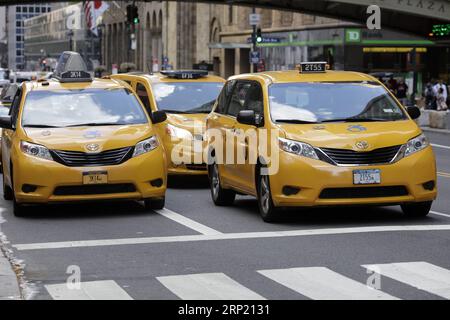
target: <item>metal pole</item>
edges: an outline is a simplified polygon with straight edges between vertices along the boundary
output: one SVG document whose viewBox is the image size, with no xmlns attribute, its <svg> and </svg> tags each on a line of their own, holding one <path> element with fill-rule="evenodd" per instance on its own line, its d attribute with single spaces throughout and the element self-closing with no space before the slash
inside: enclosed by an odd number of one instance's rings
<svg viewBox="0 0 450 320">
<path fill-rule="evenodd" d="M 257 26 L 255 25 L 253 25 L 252 43 L 252 50 L 254 53 L 257 49 L 257 45 L 256 36 Z M 258 66 L 256 63 L 254 64 L 253 65 L 253 72 L 257 72 Z M 256 13 L 256 9 L 254 6 L 252 9 L 252 13 L 254 14 Z"/>
<path fill-rule="evenodd" d="M 414 47 L 411 53 L 412 64 L 413 68 L 413 92 L 411 98 L 411 102 L 414 107 L 415 103 L 415 99 L 417 94 L 418 81 L 417 64 L 417 52 L 416 47 Z"/>
</svg>

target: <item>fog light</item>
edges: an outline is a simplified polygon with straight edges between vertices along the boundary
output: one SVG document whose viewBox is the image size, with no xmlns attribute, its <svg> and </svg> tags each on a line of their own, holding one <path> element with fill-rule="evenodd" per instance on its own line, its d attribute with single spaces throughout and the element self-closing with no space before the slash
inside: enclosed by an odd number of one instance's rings
<svg viewBox="0 0 450 320">
<path fill-rule="evenodd" d="M 163 179 L 154 179 L 156 180 L 153 180 L 149 183 L 154 187 L 161 187 L 163 184 Z"/>
<path fill-rule="evenodd" d="M 289 186 L 284 186 L 282 190 L 282 193 L 286 196 L 290 196 L 298 194 L 300 190 L 300 188 Z"/>
<path fill-rule="evenodd" d="M 424 183 L 423 186 L 424 189 L 427 190 L 431 191 L 435 189 L 435 181 L 431 181 Z"/>
<path fill-rule="evenodd" d="M 33 185 L 25 184 L 22 186 L 22 191 L 25 193 L 31 193 L 36 191 L 37 187 L 38 186 Z"/>
</svg>

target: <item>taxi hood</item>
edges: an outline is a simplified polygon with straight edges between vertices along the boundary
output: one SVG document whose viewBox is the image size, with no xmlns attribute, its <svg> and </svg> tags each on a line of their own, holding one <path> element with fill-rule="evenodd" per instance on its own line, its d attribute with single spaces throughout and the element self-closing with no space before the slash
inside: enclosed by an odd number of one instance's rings
<svg viewBox="0 0 450 320">
<path fill-rule="evenodd" d="M 99 153 L 103 150 L 108 150 L 125 147 L 133 146 L 140 141 L 144 140 L 152 135 L 152 128 L 147 124 L 140 124 L 138 125 L 128 125 L 84 127 L 48 128 L 23 128 L 27 136 L 30 140 L 29 142 L 40 144 L 50 149 L 74 151 L 80 151 L 85 152 L 87 144 L 99 144 Z"/>
<path fill-rule="evenodd" d="M 209 114 L 167 114 L 167 123 L 172 125 L 189 131 L 194 134 L 194 128 L 201 128 L 201 132 L 205 131 L 206 119 Z"/>
<path fill-rule="evenodd" d="M 408 120 L 403 121 L 360 123 L 337 123 L 315 124 L 284 124 L 278 125 L 280 132 L 280 136 L 289 139 L 304 142 L 310 144 L 315 147 L 320 147 L 338 149 L 347 149 L 357 151 L 362 151 L 356 147 L 356 143 L 363 141 L 368 142 L 368 148 L 363 151 L 371 151 L 380 148 L 404 144 L 411 139 L 421 134 L 421 131 L 414 121 Z"/>
</svg>

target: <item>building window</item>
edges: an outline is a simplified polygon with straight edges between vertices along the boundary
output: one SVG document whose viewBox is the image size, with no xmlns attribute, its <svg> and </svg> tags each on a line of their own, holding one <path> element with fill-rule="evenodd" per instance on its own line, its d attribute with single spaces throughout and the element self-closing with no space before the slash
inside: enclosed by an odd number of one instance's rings
<svg viewBox="0 0 450 320">
<path fill-rule="evenodd" d="M 30 13 L 34 13 L 34 7 L 30 7 L 29 10 Z"/>
<path fill-rule="evenodd" d="M 16 21 L 16 27 L 21 27 L 22 25 L 22 21 Z"/>
<path fill-rule="evenodd" d="M 233 24 L 234 17 L 233 16 L 233 6 L 231 5 L 229 5 L 228 10 L 228 21 L 230 25 Z"/>
<path fill-rule="evenodd" d="M 21 12 L 21 7 L 19 6 L 16 7 L 16 12 L 19 13 Z"/>
<path fill-rule="evenodd" d="M 28 11 L 28 7 L 24 6 L 22 11 L 25 13 L 29 12 Z"/>
<path fill-rule="evenodd" d="M 40 13 L 41 9 L 40 7 L 36 7 L 36 11 L 34 12 L 39 13 Z"/>
</svg>

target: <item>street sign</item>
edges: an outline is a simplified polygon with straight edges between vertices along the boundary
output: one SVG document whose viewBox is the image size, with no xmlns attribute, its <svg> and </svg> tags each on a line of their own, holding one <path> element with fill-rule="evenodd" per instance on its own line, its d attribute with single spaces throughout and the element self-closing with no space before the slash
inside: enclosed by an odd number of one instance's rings
<svg viewBox="0 0 450 320">
<path fill-rule="evenodd" d="M 249 14 L 249 23 L 251 26 L 255 26 L 260 24 L 261 16 L 260 14 L 252 13 L 253 14 Z"/>
<path fill-rule="evenodd" d="M 258 64 L 260 61 L 260 52 L 258 51 L 251 51 L 250 54 L 250 63 L 253 64 Z"/>
<path fill-rule="evenodd" d="M 264 35 L 261 39 L 260 43 L 280 43 L 282 39 L 283 38 L 269 37 L 264 37 Z M 250 36 L 248 39 L 247 37 L 247 43 L 252 43 L 252 39 L 253 40 Z"/>
</svg>

